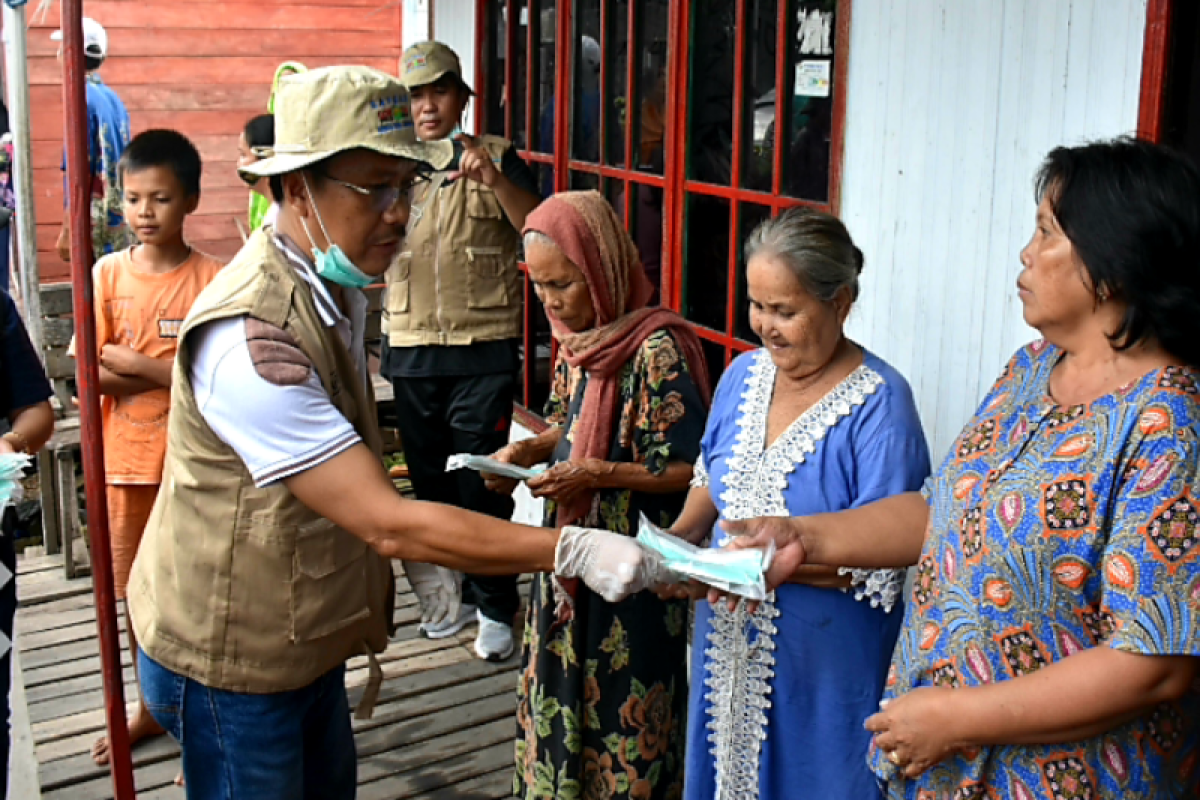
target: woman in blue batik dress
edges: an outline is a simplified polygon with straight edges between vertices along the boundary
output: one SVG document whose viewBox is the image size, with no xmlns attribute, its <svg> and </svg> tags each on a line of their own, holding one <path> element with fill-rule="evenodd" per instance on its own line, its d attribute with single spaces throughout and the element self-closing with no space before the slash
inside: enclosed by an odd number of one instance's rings
<svg viewBox="0 0 1200 800">
<path fill-rule="evenodd" d="M 735 359 L 723 377 L 714 398 L 691 493 L 673 532 L 696 543 L 714 531 L 713 547 L 726 544 L 715 520 L 837 511 L 917 489 L 930 472 L 928 450 L 908 384 L 894 369 L 844 336 L 843 324 L 857 295 L 863 256 L 835 216 L 795 208 L 757 227 L 746 244 L 750 321 L 765 347 Z M 879 798 L 879 786 L 862 759 L 870 741 L 862 721 L 877 708 L 902 615 L 898 598 L 904 574 L 893 570 L 841 572 L 834 568 L 809 568 L 752 611 L 743 602 L 731 611 L 724 603 L 697 605 L 688 724 L 685 797 L 694 800 L 713 798 Z"/>
<path fill-rule="evenodd" d="M 1051 151 L 1038 176 L 1036 231 L 1023 251 L 1017 284 L 1025 320 L 1045 337 L 1016 353 L 925 489 L 841 514 L 790 520 L 758 520 L 733 526 L 748 547 L 774 539 L 782 549 L 772 579 L 804 559 L 862 567 L 918 564 L 881 711 L 866 722 L 875 737 L 868 758 L 891 798 L 1135 799 L 1174 800 L 1200 797 L 1200 438 L 1200 171 L 1185 158 L 1150 143 L 1120 139 Z"/>
</svg>

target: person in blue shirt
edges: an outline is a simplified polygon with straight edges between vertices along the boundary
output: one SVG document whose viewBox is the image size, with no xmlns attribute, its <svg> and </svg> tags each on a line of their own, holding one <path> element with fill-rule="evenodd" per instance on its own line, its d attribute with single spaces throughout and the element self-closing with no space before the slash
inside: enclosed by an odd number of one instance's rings
<svg viewBox="0 0 1200 800">
<path fill-rule="evenodd" d="M 108 42 L 105 28 L 93 19 L 85 17 L 82 21 L 83 26 L 88 124 L 88 143 L 91 186 L 91 214 L 94 258 L 124 249 L 135 243 L 135 237 L 124 221 L 117 164 L 131 137 L 130 117 L 120 97 L 100 79 L 98 71 L 107 56 Z M 69 241 L 69 214 L 64 219 L 56 247 L 59 255 L 66 262 L 70 262 Z M 52 34 L 52 40 L 61 41 L 63 33 L 59 30 Z M 64 179 L 64 207 L 70 205 Z M 65 154 L 61 169 L 66 170 Z"/>
</svg>

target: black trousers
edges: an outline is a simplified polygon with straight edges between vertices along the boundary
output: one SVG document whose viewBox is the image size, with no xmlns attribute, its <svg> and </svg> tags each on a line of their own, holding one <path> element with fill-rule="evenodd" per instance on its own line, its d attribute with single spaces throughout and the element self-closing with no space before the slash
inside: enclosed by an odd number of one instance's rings
<svg viewBox="0 0 1200 800">
<path fill-rule="evenodd" d="M 445 472 L 447 457 L 456 453 L 489 455 L 508 443 L 516 376 L 512 373 L 447 377 L 393 378 L 396 418 L 414 491 L 418 499 L 448 504 L 504 519 L 511 518 L 514 506 L 512 498 L 487 490 L 478 472 L 465 469 Z M 516 575 L 500 576 L 467 575 L 464 581 L 463 600 L 476 605 L 485 617 L 511 625 L 520 605 Z"/>
<path fill-rule="evenodd" d="M 15 510 L 11 506 L 4 510 L 0 533 L 0 561 L 11 575 L 0 591 L 0 631 L 12 642 L 17 601 L 16 576 L 17 566 L 13 540 L 16 517 Z M 4 767 L 4 773 L 0 781 L 0 800 L 7 797 L 11 735 L 10 728 L 10 697 L 12 666 L 12 651 L 10 647 L 0 659 L 0 736 L 0 762 Z"/>
</svg>

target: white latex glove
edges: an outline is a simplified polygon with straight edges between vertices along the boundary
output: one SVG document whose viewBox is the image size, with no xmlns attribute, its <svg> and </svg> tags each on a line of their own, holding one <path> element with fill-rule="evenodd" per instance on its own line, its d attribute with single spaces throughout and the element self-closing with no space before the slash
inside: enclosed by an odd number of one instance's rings
<svg viewBox="0 0 1200 800">
<path fill-rule="evenodd" d="M 422 624 L 438 625 L 458 617 L 461 600 L 461 573 L 437 565 L 412 561 L 401 561 L 402 565 L 411 587 L 418 598 L 422 613 Z"/>
<path fill-rule="evenodd" d="M 581 579 L 586 585 L 609 602 L 618 602 L 637 592 L 666 583 L 676 582 L 678 578 L 666 568 L 659 554 L 642 547 L 634 538 L 608 531 L 568 526 L 563 529 L 555 553 L 555 572 L 559 577 Z"/>
</svg>

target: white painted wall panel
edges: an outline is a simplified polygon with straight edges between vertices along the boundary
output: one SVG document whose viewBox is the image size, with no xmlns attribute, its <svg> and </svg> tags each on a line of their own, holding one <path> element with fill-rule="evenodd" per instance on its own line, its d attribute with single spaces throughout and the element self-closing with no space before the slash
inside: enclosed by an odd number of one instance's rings
<svg viewBox="0 0 1200 800">
<path fill-rule="evenodd" d="M 473 86 L 475 78 L 475 3 L 471 0 L 428 0 L 432 3 L 433 35 L 435 39 L 449 45 L 459 56 L 463 70 L 463 77 L 468 84 Z M 464 112 L 463 127 L 470 131 L 474 113 L 472 100 Z"/>
<path fill-rule="evenodd" d="M 862 296 L 848 326 L 852 336 L 905 373 L 913 386 L 934 454 L 938 461 L 1014 350 L 1037 334 L 1023 324 L 1014 285 L 1019 269 L 1018 253 L 1031 232 L 1034 210 L 1032 179 L 1039 162 L 1051 147 L 1132 132 L 1136 125 L 1146 0 L 853 0 L 841 214 L 866 256 Z"/>
<path fill-rule="evenodd" d="M 402 13 L 402 48 L 406 49 L 412 45 L 428 39 L 430 28 L 430 4 L 432 0 L 403 0 Z"/>
</svg>

